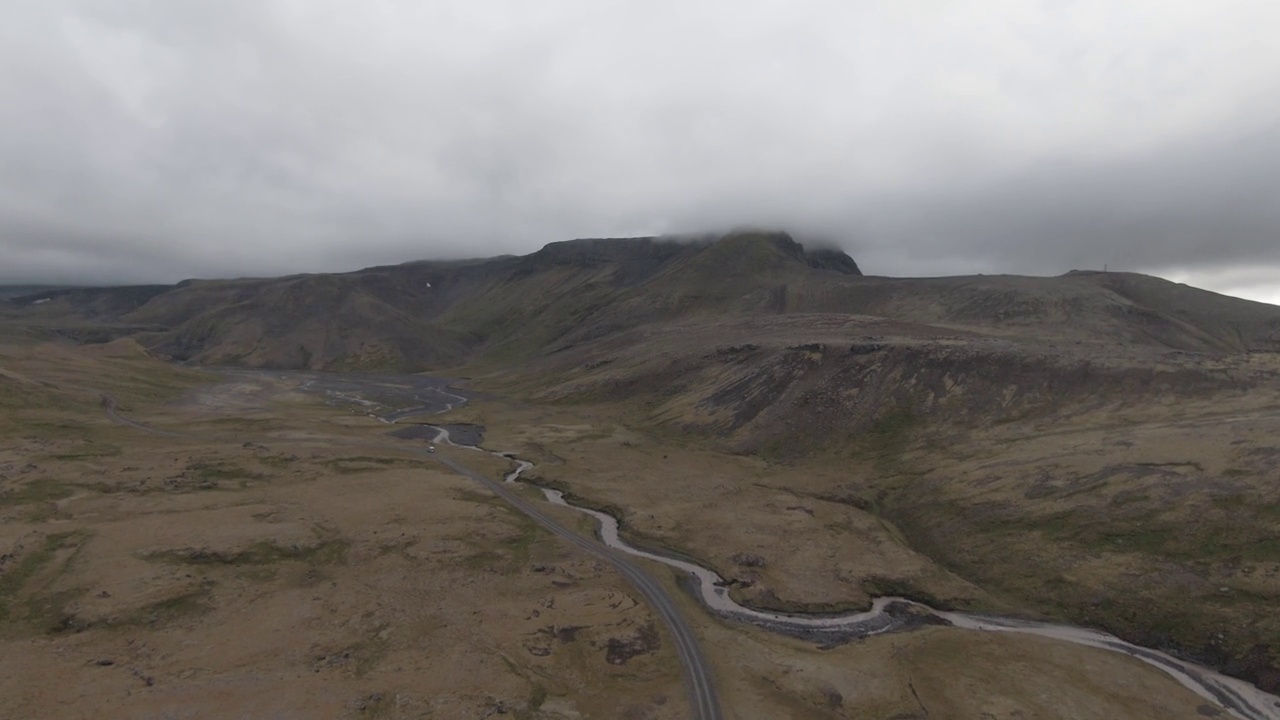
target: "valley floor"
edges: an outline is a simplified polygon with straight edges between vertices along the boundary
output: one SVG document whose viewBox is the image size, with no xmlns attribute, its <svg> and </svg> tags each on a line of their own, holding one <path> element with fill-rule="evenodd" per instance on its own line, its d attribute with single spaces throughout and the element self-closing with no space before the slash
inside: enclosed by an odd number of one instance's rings
<svg viewBox="0 0 1280 720">
<path fill-rule="evenodd" d="M 423 440 L 401 439 L 352 399 L 308 393 L 304 376 L 160 374 L 151 361 L 129 355 L 93 357 L 12 347 L 0 354 L 0 367 L 28 401 L 4 406 L 0 490 L 0 715 L 7 717 L 372 717 L 681 718 L 687 713 L 674 650 L 652 613 L 618 574 L 551 536 L 425 452 Z M 945 604 L 1010 611 L 1026 608 L 1027 596 L 996 562 L 990 578 L 917 551 L 916 529 L 885 520 L 899 485 L 873 481 L 874 462 L 775 465 L 637 431 L 607 408 L 548 409 L 488 398 L 432 420 L 483 426 L 485 447 L 516 452 L 538 462 L 537 477 L 620 515 L 636 541 L 688 554 L 734 579 L 737 598 L 766 608 L 826 610 L 863 606 L 872 594 L 912 594 Z M 709 617 L 679 586 L 675 574 L 657 564 L 650 569 L 676 594 L 714 664 L 727 718 L 1197 718 L 1223 713 L 1152 667 L 1120 655 L 1049 640 L 932 627 L 835 646 L 819 646 Z M 441 447 L 438 451 L 496 478 L 510 467 L 478 453 Z M 93 389 L 118 395 L 122 414 L 170 436 L 111 423 Z M 564 523 L 591 532 L 585 517 L 551 508 Z M 958 472 L 990 472 L 977 452 Z M 1267 567 L 1255 565 L 1248 582 L 1269 583 Z M 1009 564 L 1046 561 L 1032 553 Z"/>
</svg>

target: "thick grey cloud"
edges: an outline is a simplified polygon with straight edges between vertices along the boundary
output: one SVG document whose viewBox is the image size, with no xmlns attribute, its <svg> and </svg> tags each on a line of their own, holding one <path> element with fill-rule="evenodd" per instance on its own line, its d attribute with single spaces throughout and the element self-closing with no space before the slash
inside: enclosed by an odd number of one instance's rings
<svg viewBox="0 0 1280 720">
<path fill-rule="evenodd" d="M 1022 272 L 1054 274 L 1076 267 L 1136 268 L 1264 297 L 1280 276 L 1280 176 L 1280 45 L 1271 41 L 1280 6 L 1254 2 L 923 0 L 896 2 L 675 0 L 465 0 L 339 2 L 335 0 L 8 0 L 0 32 L 0 281 L 137 281 L 348 268 L 420 258 L 526 252 L 552 240 L 773 224 L 838 240 L 875 273 Z"/>
</svg>

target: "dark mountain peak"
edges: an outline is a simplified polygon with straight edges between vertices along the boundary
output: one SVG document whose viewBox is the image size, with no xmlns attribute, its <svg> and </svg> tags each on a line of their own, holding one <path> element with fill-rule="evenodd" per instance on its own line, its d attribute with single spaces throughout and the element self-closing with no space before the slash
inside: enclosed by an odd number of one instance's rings
<svg viewBox="0 0 1280 720">
<path fill-rule="evenodd" d="M 589 238 L 549 243 L 538 251 L 527 257 L 536 264 L 558 264 L 587 265 L 634 260 L 665 259 L 680 253 L 699 243 L 658 237 L 610 238 Z"/>
<path fill-rule="evenodd" d="M 784 263 L 791 260 L 819 269 L 833 270 L 846 274 L 861 275 L 856 262 L 843 251 L 834 247 L 823 247 L 808 251 L 788 233 L 774 230 L 752 230 L 735 230 L 724 235 L 658 236 L 622 238 L 587 238 L 549 243 L 536 252 L 521 258 L 520 267 L 525 273 L 555 266 L 589 267 L 611 264 L 657 266 L 681 256 L 688 257 L 706 252 L 709 260 L 719 259 L 726 262 L 726 269 L 739 267 L 743 258 L 754 258 L 754 264 Z"/>
<path fill-rule="evenodd" d="M 818 269 L 831 270 L 850 275 L 862 275 L 855 261 L 842 250 L 834 247 L 823 247 L 807 250 L 787 232 L 775 230 L 738 230 L 725 235 L 711 247 L 714 254 L 729 260 L 734 256 L 729 264 L 734 267 L 744 267 L 743 259 L 748 259 L 746 267 L 760 267 L 771 262 L 775 264 L 793 261 Z"/>
<path fill-rule="evenodd" d="M 519 260 L 513 276 L 520 277 L 558 267 L 581 269 L 612 266 L 613 283 L 620 285 L 631 285 L 643 281 L 675 259 L 694 253 L 710 243 L 706 241 L 653 237 L 611 239 L 591 238 L 550 243 L 538 251 Z"/>
<path fill-rule="evenodd" d="M 863 274 L 853 258 L 842 250 L 834 248 L 820 248 L 806 251 L 806 261 L 813 268 L 833 270 L 845 274 L 859 276 Z"/>
</svg>

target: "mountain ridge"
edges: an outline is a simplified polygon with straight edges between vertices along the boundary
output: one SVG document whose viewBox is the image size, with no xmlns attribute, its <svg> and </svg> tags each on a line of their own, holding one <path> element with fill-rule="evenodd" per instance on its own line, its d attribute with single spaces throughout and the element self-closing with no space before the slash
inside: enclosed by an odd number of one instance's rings
<svg viewBox="0 0 1280 720">
<path fill-rule="evenodd" d="M 1071 342 L 1119 342 L 1166 350 L 1225 353 L 1280 350 L 1280 309 L 1136 274 L 1075 271 L 1054 277 L 992 275 L 933 278 L 889 278 L 863 275 L 854 258 L 832 248 L 807 249 L 785 232 L 752 230 L 717 237 L 584 239 L 550 243 L 532 254 L 463 261 L 422 261 L 350 271 L 235 280 L 187 280 L 177 284 L 42 291 L 1 301 L 15 321 L 54 327 L 74 339 L 79 325 L 93 324 L 95 331 L 79 339 L 99 340 L 131 335 L 153 352 L 188 362 L 285 368 L 422 370 L 446 368 L 485 359 L 504 362 L 531 357 L 651 323 L 760 314 L 834 313 L 872 316 L 991 336 Z"/>
</svg>

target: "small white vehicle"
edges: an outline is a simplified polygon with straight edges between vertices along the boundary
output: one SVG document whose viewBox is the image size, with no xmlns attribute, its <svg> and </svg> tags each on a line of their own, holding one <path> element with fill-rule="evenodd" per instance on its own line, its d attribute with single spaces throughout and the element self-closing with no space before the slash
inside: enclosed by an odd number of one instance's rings
<svg viewBox="0 0 1280 720">
<path fill-rule="evenodd" d="M 428 453 L 435 453 L 436 449 L 434 445 L 429 445 L 427 449 Z"/>
</svg>

